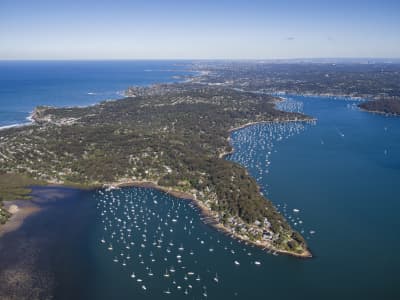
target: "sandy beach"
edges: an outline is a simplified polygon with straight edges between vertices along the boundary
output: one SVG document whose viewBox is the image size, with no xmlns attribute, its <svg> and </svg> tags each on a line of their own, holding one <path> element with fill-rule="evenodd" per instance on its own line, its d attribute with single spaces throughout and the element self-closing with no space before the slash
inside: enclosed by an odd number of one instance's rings
<svg viewBox="0 0 400 300">
<path fill-rule="evenodd" d="M 35 203 L 30 200 L 15 200 L 11 201 L 6 201 L 4 207 L 7 210 L 13 214 L 8 221 L 4 224 L 0 226 L 0 239 L 4 235 L 8 233 L 18 229 L 23 223 L 26 218 L 31 215 L 39 211 L 41 209 Z"/>
</svg>

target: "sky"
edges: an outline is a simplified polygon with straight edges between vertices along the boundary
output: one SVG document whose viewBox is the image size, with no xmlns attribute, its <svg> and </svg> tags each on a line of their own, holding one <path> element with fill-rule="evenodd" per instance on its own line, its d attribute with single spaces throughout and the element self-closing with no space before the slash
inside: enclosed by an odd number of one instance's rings
<svg viewBox="0 0 400 300">
<path fill-rule="evenodd" d="M 296 0 L 236 0 L 146 0 L 142 1 L 130 0 L 79 0 L 0 0 L 0 60 L 47 59 L 273 59 L 310 58 L 400 58 L 400 0 L 393 1 L 385 0 L 332 0 L 328 1 Z"/>
</svg>

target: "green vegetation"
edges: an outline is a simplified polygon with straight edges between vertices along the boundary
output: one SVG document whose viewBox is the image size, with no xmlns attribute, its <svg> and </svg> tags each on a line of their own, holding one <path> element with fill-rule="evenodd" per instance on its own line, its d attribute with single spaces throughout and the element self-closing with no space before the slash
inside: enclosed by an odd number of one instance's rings
<svg viewBox="0 0 400 300">
<path fill-rule="evenodd" d="M 389 98 L 370 101 L 362 103 L 358 106 L 361 108 L 368 111 L 386 114 L 399 115 L 400 115 L 400 97 L 392 97 L 394 98 Z"/>
<path fill-rule="evenodd" d="M 302 237 L 294 232 L 283 217 L 278 213 L 270 201 L 262 197 L 254 179 L 250 177 L 244 168 L 222 158 L 222 154 L 232 150 L 227 140 L 230 129 L 252 122 L 296 120 L 308 120 L 308 116 L 274 110 L 273 97 L 238 91 L 222 87 L 191 84 L 156 85 L 150 88 L 130 88 L 127 93 L 129 97 L 118 101 L 110 101 L 83 108 L 57 108 L 42 107 L 37 109 L 34 115 L 36 125 L 0 131 L 0 171 L 28 176 L 37 180 L 65 184 L 93 185 L 140 181 L 151 181 L 163 186 L 191 194 L 212 212 L 214 217 L 230 231 L 248 240 L 262 241 L 277 250 L 285 250 L 301 254 L 307 249 Z"/>
<path fill-rule="evenodd" d="M 368 99 L 379 99 L 385 97 L 400 97 L 400 63 L 373 63 L 369 64 L 363 63 L 265 63 L 254 61 L 256 62 L 198 62 L 195 66 L 196 70 L 209 72 L 205 75 L 195 79 L 197 82 L 218 84 L 229 87 L 235 87 L 250 91 L 261 91 L 272 93 L 283 92 L 297 94 L 336 95 L 358 97 Z"/>
<path fill-rule="evenodd" d="M 31 191 L 28 186 L 39 183 L 38 181 L 16 174 L 10 174 L 0 173 L 0 224 L 4 224 L 9 217 L 10 217 L 10 213 L 5 210 L 3 206 L 3 201 L 19 199 L 30 199 L 29 195 Z"/>
</svg>

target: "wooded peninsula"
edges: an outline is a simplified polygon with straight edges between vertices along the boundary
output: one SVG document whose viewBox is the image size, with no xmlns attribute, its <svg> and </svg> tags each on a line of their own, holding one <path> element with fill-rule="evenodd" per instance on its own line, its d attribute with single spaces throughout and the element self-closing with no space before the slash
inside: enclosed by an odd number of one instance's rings
<svg viewBox="0 0 400 300">
<path fill-rule="evenodd" d="M 261 195 L 257 183 L 242 166 L 224 159 L 224 154 L 233 151 L 228 140 L 231 130 L 250 123 L 293 121 L 310 121 L 310 117 L 301 114 L 279 111 L 274 108 L 277 99 L 267 95 L 240 91 L 225 87 L 190 83 L 164 84 L 147 87 L 132 87 L 126 92 L 127 97 L 119 100 L 102 102 L 94 106 L 65 108 L 37 107 L 32 115 L 34 124 L 0 131 L 0 175 L 4 179 L 14 176 L 13 182 L 21 182 L 7 192 L 8 184 L 1 188 L 2 198 L 10 198 L 11 194 L 27 196 L 30 189 L 22 189 L 28 181 L 86 187 L 93 187 L 150 182 L 163 189 L 179 192 L 192 197 L 222 230 L 237 238 L 272 251 L 303 257 L 311 256 L 303 237 L 291 227 L 268 199 Z M 10 215 L 3 209 L 0 216 L 3 222 Z"/>
</svg>

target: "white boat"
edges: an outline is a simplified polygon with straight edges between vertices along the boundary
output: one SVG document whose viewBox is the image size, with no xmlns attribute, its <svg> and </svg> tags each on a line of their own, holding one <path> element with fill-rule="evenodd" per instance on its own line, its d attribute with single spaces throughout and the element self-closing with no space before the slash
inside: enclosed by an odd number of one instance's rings
<svg viewBox="0 0 400 300">
<path fill-rule="evenodd" d="M 169 287 L 165 292 L 164 290 L 164 294 L 171 294 L 171 290 L 170 292 Z"/>
<path fill-rule="evenodd" d="M 255 261 L 254 264 L 258 266 L 262 264 L 258 261 Z"/>
<path fill-rule="evenodd" d="M 241 264 L 239 262 L 235 260 L 234 263 L 237 267 L 238 266 Z"/>
<path fill-rule="evenodd" d="M 167 278 L 171 276 L 170 275 L 167 270 L 166 270 L 165 274 L 163 276 Z"/>
</svg>

